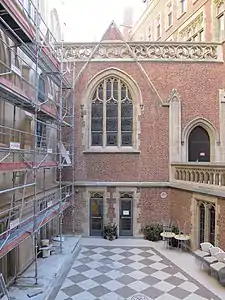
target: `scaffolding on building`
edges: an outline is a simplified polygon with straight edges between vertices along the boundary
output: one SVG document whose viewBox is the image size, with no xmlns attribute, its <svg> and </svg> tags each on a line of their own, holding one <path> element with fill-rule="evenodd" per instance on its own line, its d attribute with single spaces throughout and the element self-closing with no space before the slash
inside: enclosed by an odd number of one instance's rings
<svg viewBox="0 0 225 300">
<path fill-rule="evenodd" d="M 54 46 L 56 41 L 41 15 L 39 9 L 39 1 L 28 1 L 28 9 L 23 6 L 22 0 L 0 0 L 0 27 L 2 34 L 0 32 L 0 51 L 4 50 L 5 56 L 0 54 L 0 100 L 12 105 L 12 124 L 1 124 L 1 113 L 0 117 L 0 172 L 2 181 L 5 177 L 5 185 L 0 187 L 0 198 L 11 199 L 3 205 L 1 200 L 0 215 L 0 259 L 14 249 L 29 237 L 33 237 L 34 247 L 35 272 L 34 276 L 36 285 L 38 281 L 37 265 L 38 249 L 38 235 L 41 228 L 55 218 L 59 218 L 60 249 L 62 250 L 62 227 L 63 213 L 68 207 L 73 206 L 74 192 L 74 137 L 74 107 L 72 83 L 67 78 L 68 69 L 64 70 L 65 64 L 57 55 Z M 62 182 L 62 173 L 65 168 L 71 168 L 72 172 L 71 184 L 65 186 Z M 46 179 L 53 170 L 58 175 L 54 185 L 50 187 L 46 184 Z M 23 126 L 18 128 L 18 110 L 26 116 Z M 13 281 L 19 277 L 19 271 L 15 269 Z M 42 179 L 38 178 L 40 170 L 43 174 Z M 12 184 L 9 183 L 10 174 L 12 174 Z"/>
</svg>

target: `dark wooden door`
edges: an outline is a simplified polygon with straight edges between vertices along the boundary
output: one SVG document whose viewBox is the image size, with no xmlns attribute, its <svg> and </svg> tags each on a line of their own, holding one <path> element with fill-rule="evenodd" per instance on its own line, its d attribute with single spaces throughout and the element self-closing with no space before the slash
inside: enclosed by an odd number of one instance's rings
<svg viewBox="0 0 225 300">
<path fill-rule="evenodd" d="M 90 235 L 93 236 L 102 236 L 103 234 L 103 198 L 101 197 L 92 197 L 90 200 L 90 206 L 91 210 L 90 215 Z"/>
<path fill-rule="evenodd" d="M 132 206 L 132 199 L 128 198 L 123 198 L 125 199 L 120 199 L 120 227 L 119 225 L 120 232 L 120 236 L 131 236 L 133 235 L 133 231 L 132 229 L 133 225 Z"/>
</svg>

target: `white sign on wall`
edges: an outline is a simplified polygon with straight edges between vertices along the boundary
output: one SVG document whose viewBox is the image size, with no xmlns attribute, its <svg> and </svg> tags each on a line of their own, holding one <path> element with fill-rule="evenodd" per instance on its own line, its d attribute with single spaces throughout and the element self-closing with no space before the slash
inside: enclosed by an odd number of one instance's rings
<svg viewBox="0 0 225 300">
<path fill-rule="evenodd" d="M 129 216 L 129 210 L 123 210 L 123 215 L 125 216 Z"/>
<path fill-rule="evenodd" d="M 20 143 L 18 142 L 10 142 L 10 149 L 16 149 L 16 150 L 20 149 Z"/>
</svg>

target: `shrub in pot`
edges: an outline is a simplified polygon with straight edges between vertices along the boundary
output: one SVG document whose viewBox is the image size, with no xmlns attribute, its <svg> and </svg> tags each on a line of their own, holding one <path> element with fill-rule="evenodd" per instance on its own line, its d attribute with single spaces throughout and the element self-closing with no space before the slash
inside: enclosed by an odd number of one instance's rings
<svg viewBox="0 0 225 300">
<path fill-rule="evenodd" d="M 108 224 L 104 226 L 103 235 L 104 238 L 109 240 L 111 241 L 118 238 L 117 231 L 117 225 L 113 223 L 109 224 Z"/>
<path fill-rule="evenodd" d="M 160 235 L 163 231 L 163 226 L 161 224 L 153 223 L 149 225 L 147 225 L 143 230 L 145 240 L 146 239 L 150 241 L 157 241 L 161 240 L 161 235 Z"/>
<path fill-rule="evenodd" d="M 170 246 L 174 247 L 178 247 L 178 240 L 174 239 L 176 238 L 171 238 L 173 239 L 170 239 L 169 244 Z M 181 232 L 180 231 L 178 227 L 178 226 L 173 225 L 171 228 L 171 231 L 177 235 Z"/>
</svg>

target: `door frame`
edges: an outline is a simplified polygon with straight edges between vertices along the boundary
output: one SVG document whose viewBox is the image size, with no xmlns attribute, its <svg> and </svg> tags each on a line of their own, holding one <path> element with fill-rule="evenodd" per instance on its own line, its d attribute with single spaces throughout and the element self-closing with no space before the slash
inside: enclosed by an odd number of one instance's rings
<svg viewBox="0 0 225 300">
<path fill-rule="evenodd" d="M 101 225 L 102 223 L 102 230 L 100 231 L 93 231 L 97 234 L 93 234 L 92 225 L 92 200 L 94 199 L 98 199 L 97 197 L 95 198 L 94 197 L 92 198 L 90 194 L 89 203 L 89 235 L 92 236 L 103 236 L 104 222 L 104 217 L 103 219 L 104 213 L 104 195 L 102 198 L 98 198 L 102 201 L 101 207 L 102 217 L 101 221 L 102 219 Z M 97 195 L 97 192 L 96 193 Z"/>
<path fill-rule="evenodd" d="M 127 236 L 128 237 L 133 236 L 134 232 L 133 228 L 134 224 L 133 203 L 133 196 L 132 194 L 132 198 L 124 198 L 124 199 L 120 197 L 119 198 L 119 205 L 118 209 L 119 213 L 118 212 L 119 222 L 119 226 L 118 224 L 119 230 L 118 230 L 119 232 L 119 236 L 125 236 L 123 237 Z M 127 201 L 128 199 L 131 203 L 131 207 L 130 211 L 131 219 L 131 230 L 130 234 L 123 234 L 123 232 L 121 228 L 121 204 L 123 200 Z"/>
</svg>

